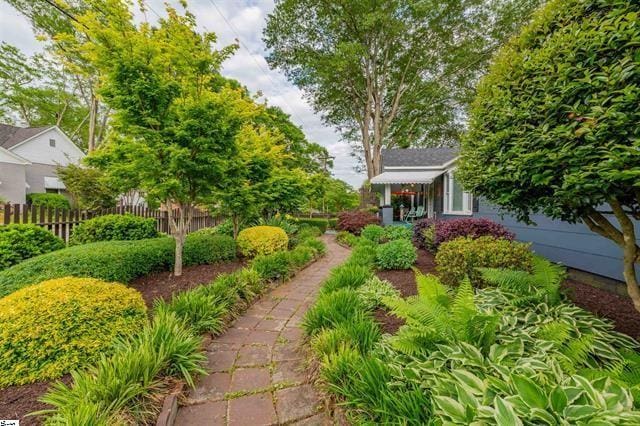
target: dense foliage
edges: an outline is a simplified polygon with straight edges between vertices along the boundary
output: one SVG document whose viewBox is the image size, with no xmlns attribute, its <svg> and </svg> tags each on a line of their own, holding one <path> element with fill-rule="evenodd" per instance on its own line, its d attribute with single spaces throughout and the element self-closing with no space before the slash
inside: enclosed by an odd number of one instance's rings
<svg viewBox="0 0 640 426">
<path fill-rule="evenodd" d="M 128 214 L 123 215 L 114 214 L 110 215 L 106 215 L 87 220 L 74 227 L 69 241 L 70 245 L 84 244 L 94 242 L 116 240 L 137 240 L 157 237 L 159 234 L 156 228 L 156 220 L 153 218 L 145 218 Z"/>
<path fill-rule="evenodd" d="M 376 265 L 382 269 L 408 269 L 414 264 L 417 259 L 417 250 L 410 240 L 406 239 L 398 239 L 382 244 L 376 248 Z"/>
<path fill-rule="evenodd" d="M 12 224 L 4 226 L 0 226 L 0 270 L 7 268 L 29 258 L 42 254 L 61 249 L 65 247 L 64 241 L 46 229 L 35 225 L 21 224 Z"/>
<path fill-rule="evenodd" d="M 305 224 L 309 225 L 314 226 L 320 229 L 320 230 L 323 235 L 326 231 L 329 225 L 329 223 L 327 219 L 319 218 L 298 218 L 297 217 L 296 222 L 300 224 Z"/>
<path fill-rule="evenodd" d="M 343 245 L 350 247 L 354 246 L 358 241 L 358 237 L 347 231 L 340 231 L 336 234 L 336 238 L 337 242 Z"/>
<path fill-rule="evenodd" d="M 269 254 L 256 256 L 251 263 L 251 267 L 255 270 L 262 279 L 270 281 L 275 280 L 283 280 L 288 278 L 293 275 L 296 271 L 305 266 L 310 262 L 320 256 L 324 255 L 326 251 L 326 247 L 323 242 L 313 237 L 308 237 L 298 243 L 296 247 L 289 251 L 279 251 Z"/>
<path fill-rule="evenodd" d="M 624 251 L 624 273 L 628 291 L 640 311 L 640 289 L 636 276 L 635 266 L 640 256 L 633 219 L 640 219 L 640 200 L 638 196 L 638 176 L 640 172 L 640 115 L 637 106 L 640 101 L 640 68 L 638 57 L 640 2 L 625 0 L 552 0 L 538 12 L 532 22 L 500 51 L 486 76 L 480 83 L 476 100 L 472 107 L 469 133 L 462 143 L 461 156 L 457 174 L 467 190 L 484 197 L 526 222 L 534 212 L 571 222 L 582 221 L 593 231 L 613 241 Z M 603 211 L 612 211 L 611 217 Z"/>
<path fill-rule="evenodd" d="M 448 241 L 461 237 L 477 238 L 483 236 L 490 236 L 510 240 L 514 239 L 515 235 L 503 226 L 503 225 L 486 218 L 459 218 L 446 220 L 426 219 L 418 221 L 414 224 L 413 235 L 413 240 L 423 248 L 434 251 L 442 244 Z"/>
<path fill-rule="evenodd" d="M 35 207 L 41 207 L 55 209 L 70 209 L 70 205 L 69 201 L 65 196 L 61 194 L 49 193 L 31 193 L 27 195 L 27 203 L 32 205 Z"/>
<path fill-rule="evenodd" d="M 257 226 L 243 229 L 238 235 L 237 242 L 240 253 L 245 256 L 249 257 L 253 257 L 257 255 L 265 255 L 287 249 L 289 239 L 285 231 L 279 227 L 271 226 Z"/>
<path fill-rule="evenodd" d="M 391 241 L 401 239 L 411 240 L 413 233 L 412 228 L 402 225 L 388 225 L 383 228 L 382 241 Z"/>
<path fill-rule="evenodd" d="M 182 380 L 194 387 L 194 375 L 205 374 L 204 363 L 207 359 L 201 354 L 202 342 L 199 333 L 221 334 L 228 323 L 240 314 L 248 304 L 268 288 L 267 283 L 256 270 L 251 267 L 229 274 L 222 274 L 210 283 L 176 295 L 169 301 L 158 301 L 154 307 L 153 323 L 116 346 L 114 355 L 101 358 L 97 365 L 81 372 L 72 373 L 73 382 L 70 386 L 58 382 L 43 400 L 54 407 L 46 411 L 47 421 L 56 424 L 84 424 L 99 425 L 118 424 L 123 418 L 138 424 L 144 424 L 155 421 L 156 411 L 148 409 L 150 403 L 157 403 L 157 390 L 168 380 Z M 321 241 L 310 238 L 302 241 L 296 249 L 304 249 L 315 257 L 324 252 L 313 247 L 324 247 Z M 300 257 L 292 256 L 292 262 L 300 261 Z M 298 263 L 295 269 L 305 266 Z"/>
<path fill-rule="evenodd" d="M 376 243 L 380 243 L 383 237 L 384 232 L 384 228 L 379 225 L 375 224 L 371 224 L 364 227 L 361 232 L 361 237 Z"/>
<path fill-rule="evenodd" d="M 169 237 L 132 241 L 114 241 L 93 243 L 70 247 L 33 258 L 0 272 L 0 297 L 26 286 L 50 279 L 71 276 L 96 278 L 108 281 L 127 283 L 138 277 L 157 271 L 170 270 L 173 264 L 174 250 L 174 241 Z M 186 238 L 184 260 L 186 265 L 195 264 L 204 260 L 208 263 L 233 259 L 236 254 L 229 251 L 229 237 L 199 236 Z"/>
<path fill-rule="evenodd" d="M 114 339 L 137 332 L 146 322 L 146 307 L 139 293 L 120 284 L 104 282 L 96 279 L 67 277 L 43 282 L 23 289 L 1 299 L 0 306 L 0 387 L 57 378 L 68 372 L 97 361 L 102 355 L 111 351 Z"/>
<path fill-rule="evenodd" d="M 443 285 L 436 276 L 416 274 L 418 295 L 403 299 L 379 280 L 348 284 L 334 291 L 323 289 L 316 303 L 304 318 L 303 325 L 320 366 L 319 377 L 347 410 L 349 420 L 355 424 L 495 424 L 502 425 L 543 424 L 614 424 L 631 425 L 640 421 L 640 345 L 632 339 L 614 331 L 611 324 L 561 300 L 559 289 L 564 276 L 562 268 L 536 257 L 531 273 L 506 269 L 481 269 L 487 288 L 475 290 L 467 279 L 457 283 L 457 289 Z M 381 335 L 372 313 L 380 304 L 405 322 L 396 335 Z M 373 267 L 372 263 L 354 250 L 347 263 Z"/>
<path fill-rule="evenodd" d="M 343 231 L 347 231 L 359 236 L 364 227 L 370 224 L 379 224 L 380 222 L 379 218 L 374 214 L 364 211 L 348 211 L 339 213 L 338 216 L 337 229 Z"/>
<path fill-rule="evenodd" d="M 482 286 L 481 274 L 476 268 L 484 267 L 493 268 L 504 268 L 529 271 L 532 267 L 533 255 L 529 250 L 530 244 L 515 242 L 503 239 L 497 239 L 487 236 L 476 238 L 462 237 L 445 243 L 440 246 L 435 258 L 439 275 L 443 283 L 447 285 L 454 285 L 460 282 L 467 276 L 475 286 Z"/>
</svg>

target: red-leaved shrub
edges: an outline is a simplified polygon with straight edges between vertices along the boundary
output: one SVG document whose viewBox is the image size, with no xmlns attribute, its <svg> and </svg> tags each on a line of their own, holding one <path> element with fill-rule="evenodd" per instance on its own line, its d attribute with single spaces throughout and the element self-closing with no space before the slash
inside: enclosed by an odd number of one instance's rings
<svg viewBox="0 0 640 426">
<path fill-rule="evenodd" d="M 513 240 L 515 235 L 500 224 L 485 218 L 460 218 L 458 219 L 445 220 L 439 219 L 423 219 L 415 222 L 413 226 L 413 241 L 419 246 L 425 249 L 433 251 L 441 244 L 459 237 L 468 237 L 475 239 L 485 235 L 508 240 Z"/>
<path fill-rule="evenodd" d="M 350 232 L 356 235 L 359 235 L 361 231 L 366 225 L 373 224 L 379 224 L 380 222 L 379 218 L 374 214 L 364 211 L 348 211 L 339 213 L 338 216 L 337 229 Z"/>
<path fill-rule="evenodd" d="M 459 237 L 468 237 L 475 239 L 484 236 L 491 236 L 499 239 L 514 240 L 515 234 L 506 229 L 503 225 L 485 218 L 458 218 L 460 219 L 444 220 L 438 221 L 435 228 L 435 237 L 434 242 L 436 246 Z"/>
</svg>

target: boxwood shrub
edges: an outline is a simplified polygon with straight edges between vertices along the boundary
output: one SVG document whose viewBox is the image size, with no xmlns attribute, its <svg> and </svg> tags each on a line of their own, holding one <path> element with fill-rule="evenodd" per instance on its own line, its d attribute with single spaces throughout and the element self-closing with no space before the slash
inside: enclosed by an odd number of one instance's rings
<svg viewBox="0 0 640 426">
<path fill-rule="evenodd" d="M 379 225 L 375 224 L 369 224 L 364 227 L 361 232 L 361 237 L 376 243 L 380 243 L 386 230 Z"/>
<path fill-rule="evenodd" d="M 257 255 L 267 255 L 282 250 L 286 250 L 288 246 L 288 237 L 285 231 L 280 228 L 272 226 L 255 226 L 242 230 L 239 234 L 237 240 L 238 247 L 241 254 L 248 257 L 253 257 Z"/>
<path fill-rule="evenodd" d="M 156 229 L 156 222 L 154 218 L 145 218 L 129 214 L 122 215 L 114 214 L 89 219 L 74 227 L 69 241 L 71 245 L 82 244 L 101 241 L 122 240 L 137 240 L 158 237 L 159 233 Z"/>
<path fill-rule="evenodd" d="M 382 241 L 391 241 L 401 239 L 411 240 L 413 233 L 412 228 L 407 226 L 401 225 L 388 225 L 383 228 Z"/>
<path fill-rule="evenodd" d="M 521 243 L 487 236 L 476 238 L 467 237 L 458 238 L 440 245 L 435 258 L 437 271 L 442 282 L 447 285 L 458 285 L 466 275 L 476 287 L 483 284 L 481 274 L 477 269 L 482 267 L 491 268 L 502 268 L 527 271 L 532 269 L 534 256 L 530 249 L 530 244 Z"/>
<path fill-rule="evenodd" d="M 65 247 L 64 241 L 56 236 L 48 230 L 36 225 L 24 224 L 12 224 L 5 226 L 0 226 L 0 270 L 7 268 L 29 258 L 42 254 L 61 249 Z"/>
<path fill-rule="evenodd" d="M 417 250 L 410 240 L 404 239 L 398 239 L 378 246 L 376 250 L 376 265 L 382 269 L 408 269 L 414 264 L 417 259 Z"/>
<path fill-rule="evenodd" d="M 319 218 L 297 218 L 296 220 L 298 224 L 305 224 L 316 227 L 320 230 L 322 234 L 324 234 L 329 226 L 329 222 L 327 219 Z"/>
<path fill-rule="evenodd" d="M 0 387 L 56 378 L 68 372 L 98 360 L 103 353 L 109 353 L 115 338 L 133 334 L 145 325 L 147 319 L 144 301 L 138 292 L 116 283 L 109 283 L 96 279 L 67 277 L 48 281 L 20 290 L 0 300 Z"/>
<path fill-rule="evenodd" d="M 164 237 L 153 239 L 130 241 L 107 241 L 74 246 L 32 258 L 0 272 L 0 298 L 26 286 L 50 279 L 69 276 L 90 277 L 111 281 L 127 283 L 138 277 L 157 271 L 168 270 L 173 267 L 175 243 L 172 238 Z M 184 264 L 188 265 L 232 259 L 228 237 L 216 236 L 197 237 L 189 235 L 186 240 L 183 254 Z M 220 253 L 216 252 L 220 248 Z"/>
<path fill-rule="evenodd" d="M 70 205 L 69 201 L 65 196 L 61 194 L 49 193 L 32 193 L 27 195 L 27 202 L 37 207 L 41 206 L 47 208 L 70 209 Z"/>
</svg>

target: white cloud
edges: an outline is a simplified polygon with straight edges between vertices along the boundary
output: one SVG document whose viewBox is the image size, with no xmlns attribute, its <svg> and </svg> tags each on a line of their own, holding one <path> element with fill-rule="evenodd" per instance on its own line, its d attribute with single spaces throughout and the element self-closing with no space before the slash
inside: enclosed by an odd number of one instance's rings
<svg viewBox="0 0 640 426">
<path fill-rule="evenodd" d="M 189 9 L 196 16 L 198 24 L 202 30 L 216 32 L 220 46 L 228 45 L 239 39 L 241 46 L 237 53 L 223 65 L 222 74 L 238 80 L 254 93 L 260 91 L 269 104 L 278 106 L 291 116 L 292 121 L 302 127 L 309 140 L 319 143 L 326 147 L 334 158 L 334 175 L 357 187 L 362 183 L 366 176 L 354 172 L 355 160 L 347 143 L 341 141 L 340 135 L 332 128 L 323 124 L 321 118 L 305 100 L 302 92 L 286 80 L 280 72 L 270 69 L 265 59 L 267 49 L 262 41 L 262 31 L 266 23 L 265 19 L 275 6 L 273 0 L 189 0 Z M 29 22 L 10 6 L 0 0 L 0 40 L 13 44 L 30 54 L 41 49 L 40 44 L 34 37 Z M 164 13 L 164 0 L 145 0 L 152 10 L 147 13 L 146 19 L 154 21 Z M 177 0 L 168 0 L 176 9 L 182 10 Z M 137 20 L 146 18 L 137 12 Z"/>
</svg>

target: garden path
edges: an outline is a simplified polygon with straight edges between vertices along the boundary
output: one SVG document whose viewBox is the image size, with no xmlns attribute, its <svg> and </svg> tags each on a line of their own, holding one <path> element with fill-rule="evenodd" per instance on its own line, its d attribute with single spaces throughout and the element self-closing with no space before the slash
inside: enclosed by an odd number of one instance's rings
<svg viewBox="0 0 640 426">
<path fill-rule="evenodd" d="M 175 426 L 229 425 L 269 425 L 274 424 L 317 425 L 334 424 L 325 410 L 320 396 L 314 389 L 306 373 L 302 331 L 300 324 L 305 313 L 313 303 L 321 285 L 331 269 L 345 260 L 349 251 L 337 244 L 334 235 L 323 235 L 323 240 L 327 246 L 327 252 L 325 256 L 298 273 L 293 279 L 269 292 L 247 310 L 224 334 L 213 340 L 207 351 L 209 375 L 202 377 L 178 410 Z"/>
</svg>

